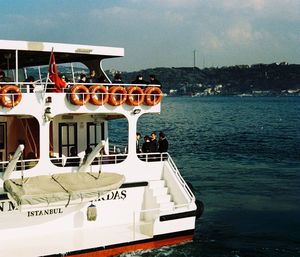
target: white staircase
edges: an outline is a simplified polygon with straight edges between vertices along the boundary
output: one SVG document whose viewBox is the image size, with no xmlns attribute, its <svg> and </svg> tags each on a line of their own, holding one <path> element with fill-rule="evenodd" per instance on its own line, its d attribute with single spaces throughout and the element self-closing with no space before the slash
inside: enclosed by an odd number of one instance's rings
<svg viewBox="0 0 300 257">
<path fill-rule="evenodd" d="M 140 231 L 146 235 L 153 236 L 153 225 L 156 218 L 162 215 L 169 214 L 172 212 L 175 204 L 172 200 L 172 196 L 169 193 L 169 189 L 165 184 L 165 180 L 156 180 L 148 182 L 148 186 L 145 191 L 145 197 L 143 209 L 146 211 L 141 216 L 142 221 L 140 225 Z"/>
<path fill-rule="evenodd" d="M 160 215 L 166 214 L 171 212 L 172 211 L 175 204 L 174 203 L 172 200 L 172 196 L 169 194 L 169 190 L 167 186 L 165 185 L 165 181 L 163 180 L 157 180 L 155 181 L 150 181 L 148 185 L 148 186 L 151 191 L 155 201 L 157 204 L 160 211 L 159 212 Z"/>
</svg>

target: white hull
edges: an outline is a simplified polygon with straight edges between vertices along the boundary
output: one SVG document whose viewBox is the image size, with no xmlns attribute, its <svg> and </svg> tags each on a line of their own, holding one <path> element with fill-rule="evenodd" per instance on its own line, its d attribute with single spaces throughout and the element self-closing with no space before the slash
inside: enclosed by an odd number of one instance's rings
<svg viewBox="0 0 300 257">
<path fill-rule="evenodd" d="M 0 138 L 0 157 L 1 161 L 0 184 L 0 257 L 72 256 L 83 257 L 108 256 L 132 250 L 150 248 L 191 240 L 195 226 L 197 210 L 195 197 L 187 185 L 167 151 L 137 154 L 136 149 L 137 122 L 141 115 L 148 113 L 160 113 L 162 94 L 159 87 L 146 85 L 113 85 L 100 66 L 96 73 L 108 80 L 100 85 L 93 83 L 77 84 L 72 65 L 72 81 L 69 88 L 57 88 L 56 84 L 49 81 L 49 74 L 54 68 L 54 52 L 59 63 L 81 62 L 90 69 L 94 69 L 103 59 L 123 56 L 124 49 L 89 46 L 0 40 L 0 49 L 14 57 L 12 62 L 15 67 L 5 72 L 14 76 L 13 82 L 0 82 L 3 87 L 0 92 Z M 112 146 L 109 134 L 109 121 L 122 118 L 128 122 L 128 141 L 124 151 Z M 93 181 L 82 187 L 82 173 L 92 172 L 96 174 L 100 172 L 121 177 L 121 184 L 108 182 L 109 191 L 102 196 L 101 185 L 95 189 Z M 28 85 L 20 81 L 21 71 L 29 67 L 49 64 L 50 53 L 51 57 L 47 78 L 42 78 L 40 69 L 40 79 Z M 100 98 L 95 97 L 99 94 L 93 91 L 95 85 L 105 91 Z M 46 178 L 46 184 L 39 184 L 39 177 Z M 123 92 L 120 98 L 114 90 L 118 88 Z M 70 154 L 72 149 L 77 151 L 79 156 Z M 58 92 L 49 92 L 49 83 L 51 87 Z M 34 158 L 26 158 L 26 154 L 33 154 Z M 138 87 L 138 95 L 132 93 Z M 103 100 L 104 94 L 107 102 L 100 104 Z M 84 90 L 73 93 L 73 89 Z M 88 148 L 93 148 L 92 152 L 87 153 Z M 64 177 L 63 181 L 58 181 L 58 177 Z M 89 96 L 94 100 L 88 102 Z M 3 58 L 0 54 L 0 65 Z M 19 72 L 8 73 L 12 70 Z M 34 85 L 34 90 L 29 89 Z M 50 194 L 51 198 L 44 195 Z M 97 216 L 95 220 L 95 209 Z"/>
</svg>

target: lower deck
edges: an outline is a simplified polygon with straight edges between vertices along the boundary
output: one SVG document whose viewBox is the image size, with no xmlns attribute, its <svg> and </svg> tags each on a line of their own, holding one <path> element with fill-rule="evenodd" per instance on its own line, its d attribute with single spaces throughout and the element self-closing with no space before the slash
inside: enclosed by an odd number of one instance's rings
<svg viewBox="0 0 300 257">
<path fill-rule="evenodd" d="M 53 256 L 99 256 L 110 256 L 124 252 L 140 249 L 159 247 L 161 245 L 172 244 L 192 239 L 193 231 L 195 227 L 195 206 L 193 202 L 182 205 L 175 204 L 176 195 L 170 196 L 171 190 L 166 184 L 166 180 L 146 181 L 133 184 L 124 184 L 122 188 L 113 191 L 95 202 L 97 219 L 93 221 L 88 220 L 87 213 L 90 204 L 82 204 L 65 207 L 32 209 L 24 211 L 8 209 L 4 212 L 0 212 L 1 221 L 0 222 L 2 235 L 1 240 L 0 256 L 19 256 L 22 248 L 22 257 Z M 96 251 L 100 255 L 90 255 L 86 253 Z M 9 204 L 8 199 L 5 204 Z"/>
</svg>

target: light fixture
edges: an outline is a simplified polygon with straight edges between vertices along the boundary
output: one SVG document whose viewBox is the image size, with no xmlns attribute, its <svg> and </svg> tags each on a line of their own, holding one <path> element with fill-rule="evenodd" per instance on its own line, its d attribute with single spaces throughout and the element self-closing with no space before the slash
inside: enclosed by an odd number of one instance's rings
<svg viewBox="0 0 300 257">
<path fill-rule="evenodd" d="M 141 111 L 141 109 L 135 109 L 131 112 L 134 114 L 135 114 L 135 115 L 140 113 Z"/>
<path fill-rule="evenodd" d="M 51 111 L 51 109 L 52 108 L 49 107 L 45 108 L 44 115 L 44 120 L 47 121 L 51 121 L 53 118 Z"/>
<path fill-rule="evenodd" d="M 45 102 L 48 103 L 52 103 L 52 97 L 50 96 L 48 97 L 47 97 Z"/>
</svg>

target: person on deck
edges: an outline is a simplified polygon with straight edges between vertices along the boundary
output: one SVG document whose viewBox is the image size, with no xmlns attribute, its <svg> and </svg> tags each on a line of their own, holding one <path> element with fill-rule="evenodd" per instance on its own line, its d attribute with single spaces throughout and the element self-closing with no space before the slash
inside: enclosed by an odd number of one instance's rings
<svg viewBox="0 0 300 257">
<path fill-rule="evenodd" d="M 155 75 L 154 74 L 150 74 L 149 77 L 149 84 L 156 85 L 161 85 L 160 81 L 157 80 Z"/>
<path fill-rule="evenodd" d="M 0 69 L 0 82 L 12 82 L 12 79 L 8 77 L 5 76 L 5 72 L 4 71 Z"/>
<path fill-rule="evenodd" d="M 89 79 L 88 80 L 89 83 L 99 83 L 99 80 L 96 76 L 96 71 L 95 70 L 91 70 Z"/>
<path fill-rule="evenodd" d="M 155 131 L 154 130 L 151 134 L 150 145 L 150 152 L 157 152 L 158 150 L 158 148 L 157 135 Z"/>
<path fill-rule="evenodd" d="M 169 144 L 167 139 L 166 138 L 165 134 L 162 132 L 160 132 L 159 135 L 158 147 L 158 151 L 161 153 L 167 152 L 168 150 L 168 148 Z"/>
<path fill-rule="evenodd" d="M 117 83 L 115 84 L 120 83 L 125 83 L 122 81 L 122 77 L 120 73 L 116 73 L 114 77 L 113 83 Z"/>
<path fill-rule="evenodd" d="M 144 142 L 142 146 L 142 152 L 145 153 L 149 153 L 150 151 L 150 143 L 151 145 L 150 141 L 150 137 L 147 135 L 145 135 L 144 138 Z"/>
<path fill-rule="evenodd" d="M 148 84 L 148 82 L 143 79 L 143 75 L 139 74 L 140 75 L 137 75 L 135 80 L 130 83 L 132 84 Z"/>
<path fill-rule="evenodd" d="M 141 153 L 142 151 L 140 147 L 141 134 L 140 133 L 136 133 L 136 153 Z"/>
<path fill-rule="evenodd" d="M 84 73 L 80 74 L 80 80 L 77 82 L 82 83 L 87 83 L 87 79 L 86 74 L 82 74 Z"/>
<path fill-rule="evenodd" d="M 76 147 L 71 147 L 70 150 L 70 156 L 68 156 L 72 158 L 67 158 L 67 160 L 65 166 L 65 167 L 68 166 L 79 166 L 80 162 L 80 157 L 78 156 Z"/>
</svg>

